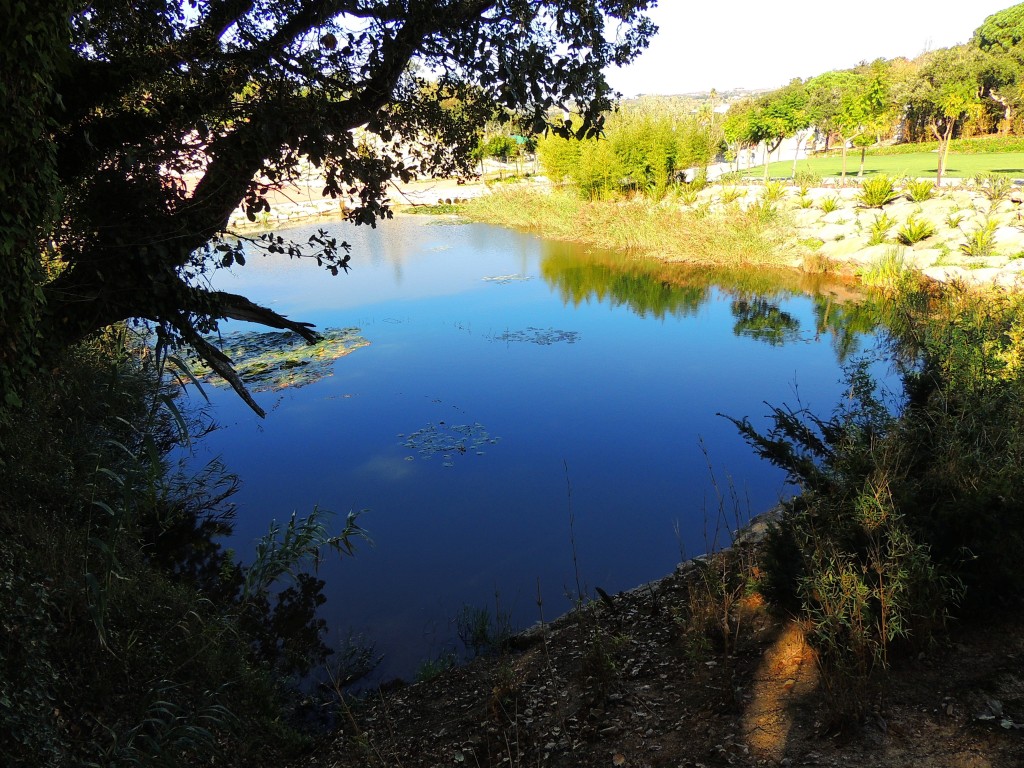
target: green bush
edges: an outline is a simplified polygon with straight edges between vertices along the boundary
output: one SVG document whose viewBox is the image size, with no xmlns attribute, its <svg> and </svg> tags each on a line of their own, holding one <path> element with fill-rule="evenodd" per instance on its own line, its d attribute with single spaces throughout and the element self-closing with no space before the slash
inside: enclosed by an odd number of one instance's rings
<svg viewBox="0 0 1024 768">
<path fill-rule="evenodd" d="M 989 173 L 976 175 L 974 180 L 990 203 L 990 210 L 996 210 L 1003 201 L 1007 200 L 1013 188 L 1013 180 L 1009 177 L 1001 174 Z"/>
<path fill-rule="evenodd" d="M 949 611 L 980 611 L 1015 600 L 1024 584 L 1019 558 L 1024 545 L 1024 435 L 1017 426 L 1024 418 L 1024 331 L 1019 322 L 1024 299 L 1001 293 L 982 295 L 951 286 L 940 293 L 906 282 L 892 298 L 875 304 L 876 316 L 890 324 L 906 392 L 896 403 L 881 399 L 863 361 L 848 371 L 850 398 L 828 419 L 802 409 L 772 408 L 771 429 L 760 433 L 746 420 L 733 420 L 758 454 L 786 470 L 790 481 L 802 489 L 801 495 L 785 504 L 782 517 L 767 534 L 762 561 L 762 589 L 770 599 L 800 612 L 809 621 L 811 641 L 819 652 L 824 687 L 837 717 L 859 716 L 870 706 L 872 681 L 900 649 L 918 647 L 943 625 Z"/>
<path fill-rule="evenodd" d="M 935 193 L 935 187 L 934 182 L 927 180 L 913 180 L 906 183 L 905 190 L 909 199 L 914 202 L 923 202 L 932 198 Z"/>
<path fill-rule="evenodd" d="M 935 234 L 935 227 L 928 220 L 918 218 L 916 214 L 911 214 L 897 231 L 896 235 L 897 239 L 901 244 L 908 245 L 912 245 L 918 242 L 922 241 Z"/>
<path fill-rule="evenodd" d="M 830 213 L 840 209 L 842 207 L 840 198 L 834 195 L 819 198 L 818 204 L 819 208 L 825 213 Z"/>
<path fill-rule="evenodd" d="M 989 216 L 973 230 L 967 234 L 967 241 L 960 246 L 961 252 L 970 257 L 985 258 L 993 256 L 995 252 L 996 242 L 996 233 L 999 223 L 997 218 Z"/>
<path fill-rule="evenodd" d="M 875 215 L 870 224 L 870 231 L 868 245 L 878 245 L 888 242 L 889 234 L 892 227 L 896 224 L 896 220 L 885 213 L 880 213 Z"/>
<path fill-rule="evenodd" d="M 138 356 L 122 330 L 72 349 L 26 390 L 22 408 L 0 419 L 0 532 L 0 758 L 3 765 L 187 765 L 220 759 L 229 764 L 269 764 L 310 741 L 295 725 L 295 676 L 326 657 L 322 622 L 315 617 L 322 583 L 301 573 L 301 560 L 334 537 L 301 537 L 310 527 L 282 535 L 271 559 L 299 575 L 281 590 L 263 578 L 258 589 L 245 589 L 255 572 L 238 564 L 216 541 L 229 530 L 235 482 L 216 464 L 191 477 L 172 472 L 164 454 L 191 419 L 174 404 L 173 392 L 160 387 L 158 355 Z"/>
<path fill-rule="evenodd" d="M 988 154 L 1006 152 L 1019 152 L 1024 151 L 1024 137 L 1010 136 L 983 136 L 974 138 L 954 139 L 950 145 L 950 152 L 954 154 Z M 884 147 L 879 147 L 869 150 L 868 154 L 880 156 L 910 154 L 921 152 L 935 152 L 939 146 L 937 141 L 899 144 Z"/>
<path fill-rule="evenodd" d="M 896 189 L 894 179 L 886 175 L 879 175 L 864 179 L 856 199 L 862 205 L 869 208 L 880 208 L 898 198 L 899 194 Z"/>
</svg>

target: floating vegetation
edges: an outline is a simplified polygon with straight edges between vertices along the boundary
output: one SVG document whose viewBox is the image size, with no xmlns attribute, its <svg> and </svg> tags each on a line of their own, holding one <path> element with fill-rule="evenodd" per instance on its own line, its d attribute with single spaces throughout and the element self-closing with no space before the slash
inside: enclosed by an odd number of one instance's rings
<svg viewBox="0 0 1024 768">
<path fill-rule="evenodd" d="M 488 282 L 493 282 L 499 284 L 507 284 L 513 282 L 527 281 L 532 279 L 532 277 L 527 275 L 511 274 L 507 275 L 482 277 L 482 280 Z"/>
<path fill-rule="evenodd" d="M 564 341 L 570 344 L 574 343 L 581 337 L 578 331 L 567 331 L 550 328 L 544 329 L 529 327 L 524 330 L 514 331 L 507 331 L 491 338 L 495 341 L 510 342 L 527 342 L 542 345 L 549 345 Z"/>
<path fill-rule="evenodd" d="M 401 434 L 397 437 L 404 438 L 403 447 L 416 450 L 422 458 L 427 459 L 440 454 L 445 468 L 454 466 L 453 460 L 455 456 L 471 453 L 480 456 L 484 455 L 483 447 L 496 444 L 500 438 L 490 436 L 480 423 L 452 425 L 440 420 L 437 424 L 431 423 L 425 427 L 407 435 Z M 406 461 L 414 460 L 414 456 L 405 456 Z"/>
<path fill-rule="evenodd" d="M 289 332 L 235 332 L 207 338 L 221 348 L 232 361 L 242 380 L 255 392 L 302 386 L 313 383 L 331 375 L 333 362 L 358 348 L 368 346 L 370 342 L 359 335 L 359 328 L 326 329 L 320 342 L 308 345 L 300 336 Z M 228 385 L 199 359 L 193 359 L 192 364 L 194 374 L 199 378 L 216 386 Z"/>
</svg>

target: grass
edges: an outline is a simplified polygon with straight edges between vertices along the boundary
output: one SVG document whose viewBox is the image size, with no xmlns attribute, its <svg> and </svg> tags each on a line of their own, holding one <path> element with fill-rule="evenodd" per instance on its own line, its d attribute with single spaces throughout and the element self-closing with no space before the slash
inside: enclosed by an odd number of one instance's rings
<svg viewBox="0 0 1024 768">
<path fill-rule="evenodd" d="M 986 154 L 956 154 L 951 151 L 944 177 L 955 178 L 971 178 L 978 174 L 989 173 L 1009 174 L 1014 177 L 1024 177 L 1024 151 Z M 915 152 L 891 156 L 867 155 L 865 167 L 865 176 L 884 174 L 896 177 L 907 176 L 917 178 L 935 177 L 937 169 L 937 156 L 935 152 Z M 842 166 L 841 158 L 828 156 L 802 160 L 797 162 L 797 174 L 808 172 L 827 177 L 839 177 Z M 789 178 L 792 174 L 792 160 L 771 163 L 767 171 L 772 178 Z M 847 161 L 847 179 L 855 180 L 859 162 L 852 152 Z M 755 169 L 754 176 L 762 173 L 762 169 Z"/>
<path fill-rule="evenodd" d="M 797 255 L 795 248 L 786 246 L 784 228 L 761 207 L 749 212 L 730 205 L 727 215 L 684 211 L 674 206 L 660 206 L 641 199 L 584 202 L 567 191 L 540 192 L 511 186 L 470 201 L 462 209 L 462 213 L 472 219 L 535 232 L 552 239 L 583 242 L 602 248 L 656 254 L 662 259 L 713 265 L 755 264 L 780 266 L 792 262 Z"/>
</svg>

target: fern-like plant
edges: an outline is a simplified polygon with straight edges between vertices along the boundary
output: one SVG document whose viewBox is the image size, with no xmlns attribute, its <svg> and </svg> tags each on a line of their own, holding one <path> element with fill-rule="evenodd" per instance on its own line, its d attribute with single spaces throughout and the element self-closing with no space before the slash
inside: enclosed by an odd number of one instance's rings
<svg viewBox="0 0 1024 768">
<path fill-rule="evenodd" d="M 889 232 L 896 223 L 894 218 L 883 212 L 876 215 L 870 225 L 870 231 L 868 245 L 878 245 L 888 242 Z"/>
<path fill-rule="evenodd" d="M 878 175 L 864 180 L 856 199 L 862 206 L 870 208 L 880 208 L 893 201 L 899 197 L 894 179 L 886 175 Z"/>
<path fill-rule="evenodd" d="M 960 211 L 955 211 L 947 215 L 945 222 L 950 229 L 957 229 L 965 219 L 965 214 Z"/>
<path fill-rule="evenodd" d="M 935 234 L 935 227 L 926 219 L 919 219 L 916 214 L 911 214 L 897 231 L 896 235 L 899 242 L 905 245 L 912 245 L 918 242 L 922 241 Z"/>
<path fill-rule="evenodd" d="M 905 187 L 905 191 L 909 199 L 915 202 L 924 202 L 934 197 L 935 191 L 935 186 L 933 182 L 929 180 L 922 179 L 920 180 L 912 180 L 907 183 Z"/>
<path fill-rule="evenodd" d="M 999 222 L 997 218 L 989 216 L 971 232 L 967 234 L 967 241 L 960 246 L 961 252 L 970 257 L 977 258 L 986 258 L 994 255 L 996 242 L 995 237 Z"/>
<path fill-rule="evenodd" d="M 785 184 L 781 181 L 776 180 L 767 182 L 764 187 L 761 197 L 763 202 L 770 205 L 780 201 L 786 196 L 786 189 Z"/>
<path fill-rule="evenodd" d="M 839 198 L 835 196 L 828 196 L 820 199 L 819 202 L 819 207 L 823 212 L 827 214 L 839 209 L 841 205 Z"/>
<path fill-rule="evenodd" d="M 723 186 L 720 195 L 720 201 L 724 204 L 729 204 L 736 201 L 745 195 L 745 190 L 732 186 L 729 187 Z"/>
</svg>

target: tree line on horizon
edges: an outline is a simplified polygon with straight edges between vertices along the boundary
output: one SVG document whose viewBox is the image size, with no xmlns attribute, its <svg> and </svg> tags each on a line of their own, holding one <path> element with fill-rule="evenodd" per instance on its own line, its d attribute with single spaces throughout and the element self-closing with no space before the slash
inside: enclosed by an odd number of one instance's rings
<svg viewBox="0 0 1024 768">
<path fill-rule="evenodd" d="M 860 175 L 868 149 L 890 143 L 938 142 L 937 185 L 944 174 L 951 140 L 989 135 L 1024 136 L 1024 2 L 988 16 L 967 43 L 923 53 L 912 60 L 904 57 L 863 62 L 849 69 L 828 71 L 806 79 L 797 78 L 779 89 L 729 102 L 726 114 L 719 114 L 720 97 L 713 89 L 706 100 L 694 109 L 690 100 L 643 97 L 607 116 L 603 135 L 579 143 L 548 134 L 539 140 L 538 155 L 547 175 L 557 182 L 569 181 L 585 198 L 625 188 L 643 189 L 660 198 L 670 179 L 678 179 L 682 169 L 705 166 L 717 157 L 736 163 L 737 171 L 744 155 L 751 165 L 756 151 L 762 151 L 766 175 L 769 158 L 787 138 L 795 141 L 794 154 L 810 145 L 817 150 L 840 149 L 845 177 L 848 149 L 860 150 Z"/>
</svg>

